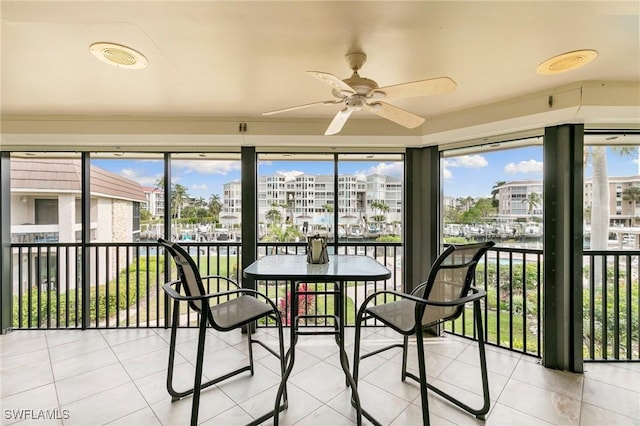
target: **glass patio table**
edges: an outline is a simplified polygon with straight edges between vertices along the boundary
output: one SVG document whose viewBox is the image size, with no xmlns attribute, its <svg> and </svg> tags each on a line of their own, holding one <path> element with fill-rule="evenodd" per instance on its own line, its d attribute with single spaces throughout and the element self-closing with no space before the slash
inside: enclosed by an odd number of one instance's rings
<svg viewBox="0 0 640 426">
<path fill-rule="evenodd" d="M 283 394 L 287 380 L 293 368 L 295 360 L 295 347 L 298 335 L 335 335 L 340 351 L 340 362 L 346 378 L 347 385 L 351 387 L 353 402 L 358 412 L 358 424 L 361 424 L 360 406 L 356 388 L 349 368 L 344 341 L 344 326 L 346 319 L 344 307 L 344 301 L 347 281 L 378 281 L 387 279 L 391 277 L 391 271 L 371 257 L 362 255 L 329 255 L 329 262 L 325 264 L 308 264 L 306 255 L 269 255 L 259 259 L 243 270 L 243 277 L 258 280 L 285 280 L 290 282 L 291 289 L 288 293 L 291 316 L 290 327 L 290 347 L 286 355 L 286 369 L 279 388 L 276 400 L 277 407 Z M 298 314 L 298 306 L 299 296 L 314 295 L 319 294 L 334 295 L 334 314 Z M 320 318 L 333 318 L 333 330 L 300 330 L 299 320 L 306 318 Z M 333 289 L 317 290 L 310 290 L 306 287 L 300 288 L 301 283 L 333 283 Z"/>
</svg>

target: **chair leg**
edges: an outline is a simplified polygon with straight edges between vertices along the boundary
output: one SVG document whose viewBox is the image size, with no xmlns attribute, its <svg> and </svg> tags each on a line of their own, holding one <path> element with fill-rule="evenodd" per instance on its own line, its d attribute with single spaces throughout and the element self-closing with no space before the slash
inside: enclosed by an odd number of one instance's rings
<svg viewBox="0 0 640 426">
<path fill-rule="evenodd" d="M 194 382 L 191 419 L 191 426 L 197 426 L 200 396 L 202 381 L 203 364 L 204 354 L 204 346 L 206 334 L 207 316 L 201 313 L 198 341 L 198 347 L 196 363 L 196 369 Z"/>
<path fill-rule="evenodd" d="M 249 367 L 250 375 L 253 376 L 254 374 L 254 363 L 253 354 L 252 343 L 253 345 L 252 330 L 253 324 L 248 324 L 246 334 L 247 332 L 248 351 Z"/>
<path fill-rule="evenodd" d="M 179 392 L 173 388 L 173 376 L 175 357 L 176 343 L 177 329 L 179 317 L 179 302 L 175 300 L 173 311 L 170 340 L 168 368 L 166 385 L 169 393 L 172 397 L 172 403 L 189 393 Z"/>
<path fill-rule="evenodd" d="M 419 381 L 421 393 L 422 414 L 424 426 L 428 426 L 430 423 L 429 415 L 428 398 L 426 366 L 426 362 L 425 355 L 423 337 L 422 331 L 418 325 L 416 333 L 417 350 L 418 354 Z M 407 336 L 405 336 L 405 343 L 407 340 Z M 406 357 L 406 353 L 405 351 L 404 357 Z"/>
<path fill-rule="evenodd" d="M 484 331 L 482 325 L 482 318 L 480 302 L 478 299 L 474 303 L 474 314 L 478 339 L 480 364 L 483 393 L 483 406 L 479 409 L 475 409 L 455 398 L 429 383 L 427 385 L 428 388 L 444 398 L 455 404 L 466 411 L 472 414 L 479 419 L 484 420 L 485 416 L 489 411 L 490 407 L 490 399 L 488 381 L 488 376 L 486 364 L 486 356 L 484 342 Z"/>
<path fill-rule="evenodd" d="M 403 353 L 402 362 L 401 381 L 406 381 L 407 373 L 407 363 L 408 341 L 408 336 L 404 335 L 406 336 L 403 336 L 403 342 L 402 349 Z"/>
</svg>

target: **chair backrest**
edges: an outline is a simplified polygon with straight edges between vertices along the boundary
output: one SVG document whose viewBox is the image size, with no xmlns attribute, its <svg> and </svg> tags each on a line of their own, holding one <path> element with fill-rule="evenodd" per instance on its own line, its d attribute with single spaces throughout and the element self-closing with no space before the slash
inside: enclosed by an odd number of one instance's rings
<svg viewBox="0 0 640 426">
<path fill-rule="evenodd" d="M 467 295 L 473 281 L 477 264 L 480 259 L 495 244 L 492 240 L 487 242 L 448 246 L 432 265 L 426 285 L 420 287 L 420 292 L 413 294 L 431 301 L 449 302 L 457 300 Z M 424 312 L 422 324 L 429 324 L 457 318 L 463 312 L 464 304 L 456 306 L 443 307 L 428 306 Z"/>
<path fill-rule="evenodd" d="M 158 241 L 174 259 L 178 270 L 180 280 L 185 289 L 185 293 L 189 296 L 201 296 L 206 294 L 206 293 L 199 270 L 192 258 L 186 250 L 178 244 L 159 238 Z M 197 312 L 201 312 L 202 308 L 202 301 L 198 300 L 194 300 L 189 302 L 190 307 Z"/>
</svg>

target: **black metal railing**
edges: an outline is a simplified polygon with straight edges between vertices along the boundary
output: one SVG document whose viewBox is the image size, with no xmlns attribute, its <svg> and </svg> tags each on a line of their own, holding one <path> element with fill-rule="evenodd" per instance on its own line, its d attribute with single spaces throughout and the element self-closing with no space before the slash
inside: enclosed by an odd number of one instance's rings
<svg viewBox="0 0 640 426">
<path fill-rule="evenodd" d="M 585 359 L 606 361 L 619 360 L 640 360 L 640 338 L 639 334 L 640 312 L 639 278 L 640 274 L 640 251 L 636 250 L 585 251 L 583 267 L 583 314 L 584 348 L 583 355 Z"/>
<path fill-rule="evenodd" d="M 85 248 L 75 243 L 32 243 L 12 244 L 13 260 L 13 329 L 166 327 L 171 308 L 161 288 L 166 279 L 175 279 L 174 263 L 165 261 L 164 250 L 155 242 L 142 243 L 91 243 Z M 585 360 L 638 360 L 640 349 L 638 326 L 640 322 L 640 299 L 638 288 L 640 272 L 640 251 L 585 251 L 583 282 L 584 356 Z M 477 267 L 475 285 L 485 289 L 488 295 L 483 305 L 484 331 L 489 344 L 540 357 L 542 352 L 541 325 L 543 275 L 542 250 L 494 247 Z M 373 257 L 392 270 L 392 278 L 381 282 L 347 282 L 347 295 L 344 308 L 347 315 L 347 326 L 353 325 L 357 309 L 368 293 L 386 289 L 403 290 L 403 246 L 399 243 L 341 242 L 329 249 L 338 253 L 359 254 Z M 217 274 L 241 281 L 240 242 L 216 242 L 198 243 L 182 242 L 193 256 L 203 275 Z M 258 257 L 276 253 L 304 254 L 305 243 L 258 243 Z M 287 314 L 286 297 L 288 283 L 283 281 L 257 283 L 259 289 L 280 303 L 283 314 Z M 474 338 L 473 317 L 469 308 L 458 321 L 448 323 L 443 331 Z M 318 296 L 304 305 L 315 314 L 330 314 L 333 307 L 331 296 Z M 83 282 L 82 256 L 89 255 L 87 282 Z M 185 310 L 185 327 L 194 322 L 195 315 Z"/>
</svg>

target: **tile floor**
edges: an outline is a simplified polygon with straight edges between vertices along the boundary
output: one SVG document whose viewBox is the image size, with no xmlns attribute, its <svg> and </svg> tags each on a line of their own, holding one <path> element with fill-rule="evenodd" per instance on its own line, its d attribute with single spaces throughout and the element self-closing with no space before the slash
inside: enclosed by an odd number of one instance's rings
<svg viewBox="0 0 640 426">
<path fill-rule="evenodd" d="M 190 417 L 191 397 L 172 403 L 165 387 L 169 329 L 123 329 L 113 330 L 16 331 L 0 337 L 0 425 L 187 425 Z M 492 407 L 485 422 L 478 420 L 433 394 L 430 398 L 431 425 L 640 425 L 640 363 L 587 363 L 584 375 L 549 370 L 539 365 L 536 359 L 489 347 L 487 353 Z M 295 367 L 288 385 L 290 406 L 280 417 L 280 424 L 301 426 L 324 425 L 330 426 L 353 425 L 355 417 L 339 363 L 337 349 L 331 337 L 303 336 L 298 343 Z M 203 425 L 242 425 L 271 408 L 279 378 L 277 359 L 256 345 L 256 374 L 252 377 L 246 373 L 202 392 L 199 421 Z M 399 381 L 400 362 L 399 349 L 363 360 L 359 390 L 363 404 L 383 425 L 421 425 L 419 388 L 413 381 Z M 481 403 L 477 348 L 474 342 L 451 336 L 429 340 L 428 372 L 433 382 L 476 405 Z M 240 332 L 220 334 L 208 332 L 204 373 L 209 378 L 246 358 L 246 345 Z M 179 331 L 176 387 L 188 387 L 193 377 L 197 330 L 184 329 Z M 390 341 L 392 335 L 386 329 L 366 329 L 363 352 Z M 275 343 L 274 331 L 261 329 L 257 332 L 264 341 Z M 347 329 L 348 354 L 353 351 L 353 329 Z M 414 356 L 409 365 L 416 365 Z"/>
</svg>

